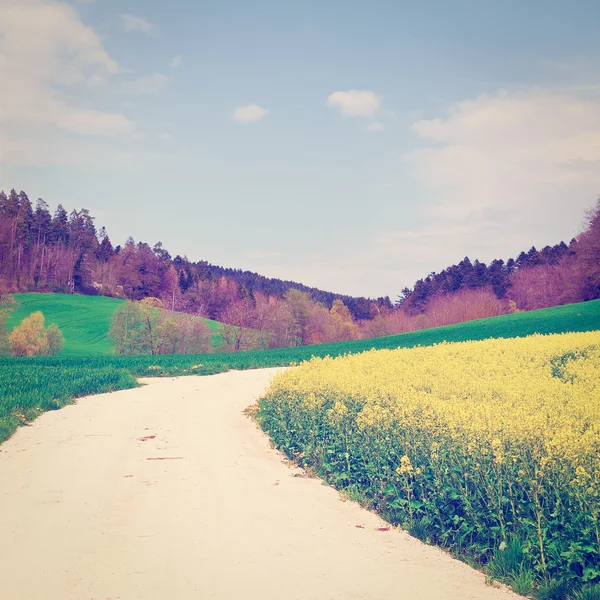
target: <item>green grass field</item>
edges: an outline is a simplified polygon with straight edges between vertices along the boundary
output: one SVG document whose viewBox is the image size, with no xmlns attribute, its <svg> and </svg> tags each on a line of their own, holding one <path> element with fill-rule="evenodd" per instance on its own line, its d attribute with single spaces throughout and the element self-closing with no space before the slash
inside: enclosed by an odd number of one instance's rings
<svg viewBox="0 0 600 600">
<path fill-rule="evenodd" d="M 26 293 L 13 295 L 16 303 L 7 320 L 7 327 L 11 330 L 22 322 L 22 320 L 34 312 L 41 311 L 45 316 L 46 324 L 55 323 L 59 326 L 65 338 L 65 346 L 60 356 L 91 356 L 113 354 L 113 344 L 108 335 L 113 311 L 125 301 L 119 299 L 97 296 L 87 296 L 71 294 Z M 203 319 L 211 330 L 213 347 L 219 346 L 222 342 L 222 324 L 214 320 Z"/>
<path fill-rule="evenodd" d="M 374 349 L 427 346 L 445 341 L 454 342 L 492 338 L 514 338 L 536 333 L 545 334 L 600 329 L 600 299 L 595 301 L 497 317 L 449 326 L 386 337 L 330 344 L 232 354 L 133 356 L 102 355 L 97 349 L 94 353 L 74 352 L 70 355 L 47 358 L 0 358 L 0 441 L 7 438 L 19 424 L 32 419 L 41 411 L 59 407 L 82 395 L 134 386 L 134 377 L 145 376 L 207 375 L 234 369 L 248 369 L 290 365 L 308 360 L 313 356 L 336 356 Z"/>
<path fill-rule="evenodd" d="M 59 326 L 65 338 L 65 344 L 62 354 L 74 356 L 83 355 L 100 355 L 112 353 L 112 342 L 108 336 L 112 315 L 116 308 L 124 302 L 123 300 L 98 296 L 88 296 L 64 294 L 29 293 L 27 294 L 14 294 L 15 307 L 7 319 L 7 326 L 11 330 L 22 322 L 24 318 L 37 311 L 41 311 L 45 316 L 46 324 L 55 323 Z"/>
</svg>

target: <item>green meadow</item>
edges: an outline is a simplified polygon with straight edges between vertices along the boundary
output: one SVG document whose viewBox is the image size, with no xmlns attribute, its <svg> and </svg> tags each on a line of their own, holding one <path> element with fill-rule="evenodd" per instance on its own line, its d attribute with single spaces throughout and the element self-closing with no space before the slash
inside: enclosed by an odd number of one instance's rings
<svg viewBox="0 0 600 600">
<path fill-rule="evenodd" d="M 13 294 L 15 302 L 14 309 L 10 311 L 7 320 L 7 326 L 11 330 L 22 322 L 24 318 L 37 311 L 41 311 L 45 315 L 46 325 L 56 322 L 65 337 L 65 345 L 60 357 L 77 356 L 93 356 L 114 354 L 113 341 L 108 337 L 112 316 L 117 307 L 124 303 L 124 300 L 99 296 L 88 296 L 73 294 L 32 293 Z M 208 319 L 202 319 L 209 327 L 212 333 L 212 343 L 215 348 L 222 343 L 222 323 Z"/>
</svg>

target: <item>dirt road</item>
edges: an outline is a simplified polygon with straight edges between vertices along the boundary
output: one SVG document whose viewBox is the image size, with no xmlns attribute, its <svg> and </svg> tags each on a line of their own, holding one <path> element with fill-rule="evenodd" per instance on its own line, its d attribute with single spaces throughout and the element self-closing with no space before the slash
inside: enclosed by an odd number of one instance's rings
<svg viewBox="0 0 600 600">
<path fill-rule="evenodd" d="M 437 600 L 505 600 L 517 596 L 486 586 L 481 574 L 398 531 L 379 531 L 382 521 L 352 503 L 340 501 L 338 493 L 315 480 L 297 477 L 269 445 L 269 441 L 242 412 L 265 388 L 275 369 L 229 373 L 208 377 L 152 380 L 142 388 L 82 399 L 75 405 L 44 415 L 0 447 L 0 597 L 4 600 L 208 600 L 348 600 L 352 599 Z"/>
</svg>

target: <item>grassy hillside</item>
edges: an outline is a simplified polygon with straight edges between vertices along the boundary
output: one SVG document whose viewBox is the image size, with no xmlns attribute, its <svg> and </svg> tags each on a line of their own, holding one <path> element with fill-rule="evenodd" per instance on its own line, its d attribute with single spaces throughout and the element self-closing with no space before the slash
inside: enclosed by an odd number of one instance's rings
<svg viewBox="0 0 600 600">
<path fill-rule="evenodd" d="M 375 348 L 411 347 L 419 345 L 430 345 L 444 341 L 450 342 L 502 337 L 508 338 L 525 336 L 534 333 L 558 333 L 568 331 L 587 331 L 600 328 L 600 300 L 496 317 L 380 338 L 294 348 L 248 353 L 234 359 L 235 364 L 247 365 L 238 368 L 248 368 L 253 365 L 287 364 L 307 359 L 314 355 L 323 356 L 329 354 L 334 356 L 350 352 L 354 353 Z M 39 310 L 45 315 L 47 324 L 54 322 L 60 327 L 65 337 L 65 346 L 60 358 L 73 357 L 79 358 L 108 355 L 113 353 L 112 341 L 107 336 L 113 312 L 124 300 L 97 296 L 31 293 L 14 295 L 16 306 L 7 319 L 7 324 L 10 330 L 32 313 Z M 151 357 L 117 357 L 109 362 L 123 364 L 155 364 Z M 205 319 L 213 334 L 213 346 L 217 347 L 221 342 L 222 323 Z M 194 357 L 168 357 L 158 361 L 165 364 L 194 364 L 198 362 Z M 209 362 L 221 362 L 226 355 L 214 355 Z"/>
<path fill-rule="evenodd" d="M 112 315 L 116 308 L 124 302 L 123 300 L 99 296 L 89 296 L 66 294 L 27 293 L 13 295 L 16 303 L 14 310 L 10 312 L 6 325 L 11 330 L 22 322 L 22 320 L 34 312 L 41 311 L 46 319 L 46 324 L 55 323 L 59 326 L 65 338 L 65 345 L 61 356 L 94 356 L 112 354 L 114 345 L 108 336 Z M 218 346 L 222 341 L 221 333 L 222 327 L 221 323 L 204 318 L 213 335 L 213 346 Z"/>
<path fill-rule="evenodd" d="M 183 355 L 89 356 L 17 359 L 0 359 L 0 366 L 19 364 L 96 368 L 113 367 L 126 369 L 135 376 L 174 375 L 192 372 L 198 374 L 207 374 L 232 369 L 243 369 L 290 365 L 309 359 L 313 356 L 335 356 L 377 349 L 434 345 L 441 342 L 455 342 L 493 338 L 508 338 L 521 337 L 537 333 L 544 334 L 600 330 L 600 300 L 502 316 L 385 337 L 344 342 L 231 354 Z"/>
<path fill-rule="evenodd" d="M 107 335 L 113 313 L 118 306 L 122 304 L 123 300 L 98 296 L 87 296 L 64 294 L 33 294 L 13 294 L 16 304 L 7 321 L 7 326 L 12 329 L 21 323 L 24 318 L 37 311 L 41 311 L 45 316 L 46 324 L 55 323 L 59 326 L 65 338 L 64 355 L 100 355 L 112 353 L 112 343 Z"/>
</svg>

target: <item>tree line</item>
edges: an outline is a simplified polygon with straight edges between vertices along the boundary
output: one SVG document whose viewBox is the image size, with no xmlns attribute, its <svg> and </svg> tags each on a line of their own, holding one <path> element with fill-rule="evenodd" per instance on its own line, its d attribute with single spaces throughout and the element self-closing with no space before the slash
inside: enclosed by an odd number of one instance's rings
<svg viewBox="0 0 600 600">
<path fill-rule="evenodd" d="M 540 250 L 533 247 L 506 261 L 499 259 L 491 261 L 489 265 L 476 260 L 472 263 L 468 257 L 438 273 L 432 273 L 423 279 L 418 280 L 412 288 L 405 288 L 396 304 L 411 314 L 425 313 L 430 302 L 437 297 L 455 293 L 464 290 L 490 289 L 498 299 L 512 300 L 519 308 L 526 310 L 600 298 L 600 201 L 586 214 L 586 226 L 584 231 L 567 245 L 564 241 L 554 246 L 547 246 Z"/>
<path fill-rule="evenodd" d="M 97 229 L 94 218 L 86 208 L 69 212 L 60 203 L 52 214 L 46 201 L 38 199 L 34 206 L 26 194 L 12 189 L 9 194 L 0 191 L 0 292 L 41 291 L 107 295 L 137 302 L 150 298 L 156 298 L 169 313 L 169 326 L 181 332 L 183 341 L 177 352 L 189 347 L 188 325 L 173 316 L 177 311 L 225 322 L 223 334 L 227 350 L 291 346 L 378 336 L 518 311 L 600 298 L 600 201 L 589 214 L 585 230 L 568 244 L 564 242 L 538 250 L 534 248 L 506 261 L 498 259 L 487 264 L 467 257 L 459 263 L 417 281 L 412 288 L 405 288 L 394 305 L 387 296 L 375 299 L 345 296 L 245 271 L 212 265 L 205 261 L 193 262 L 179 255 L 173 256 L 158 242 L 152 246 L 129 237 L 123 245 L 114 246 L 105 228 Z M 138 343 L 147 352 L 160 351 L 147 341 Z M 173 338 L 159 350 L 175 346 Z M 206 332 L 196 331 L 198 337 L 205 337 Z M 132 311 L 128 322 L 135 322 Z"/>
<path fill-rule="evenodd" d="M 331 308 L 335 299 L 339 299 L 346 305 L 355 319 L 370 319 L 372 303 L 392 307 L 389 297 L 372 299 L 336 294 L 294 282 L 265 277 L 251 272 L 212 265 L 205 261 L 194 262 L 178 255 L 174 257 L 158 242 L 152 246 L 144 242 L 137 242 L 131 237 L 122 245 L 114 245 L 104 227 L 97 229 L 94 218 L 86 208 L 69 212 L 60 204 L 52 214 L 49 205 L 40 198 L 33 204 L 25 192 L 12 189 L 8 194 L 0 190 L 0 279 L 9 291 L 47 291 L 69 293 L 99 294 L 136 300 L 157 296 L 170 309 L 198 313 L 218 321 L 230 304 L 240 298 L 252 298 L 255 293 L 282 298 L 291 288 L 308 293 L 312 300 Z"/>
<path fill-rule="evenodd" d="M 381 315 L 365 325 L 370 335 L 382 335 L 444 325 L 520 311 L 538 309 L 600 298 L 600 199 L 586 215 L 584 230 L 568 244 L 564 242 L 538 250 L 534 247 L 505 262 L 500 259 L 491 261 L 489 265 L 467 257 L 459 263 L 417 281 L 413 287 L 404 289 L 392 311 L 382 311 Z"/>
</svg>

